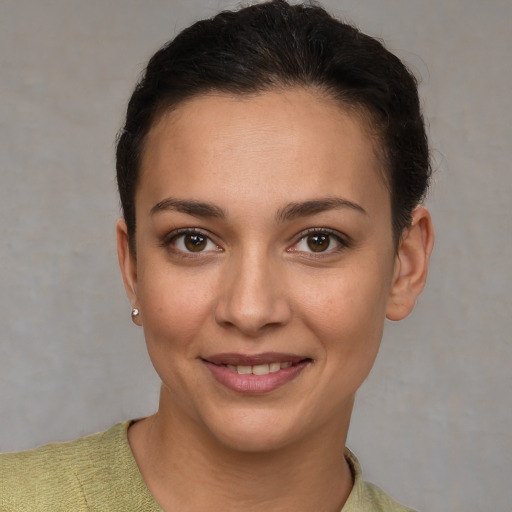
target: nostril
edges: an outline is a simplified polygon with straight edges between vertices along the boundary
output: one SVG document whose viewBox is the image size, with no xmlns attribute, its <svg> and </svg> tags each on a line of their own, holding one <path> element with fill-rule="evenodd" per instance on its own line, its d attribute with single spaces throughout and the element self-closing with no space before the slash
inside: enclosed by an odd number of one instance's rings
<svg viewBox="0 0 512 512">
<path fill-rule="evenodd" d="M 286 284 L 281 271 L 279 276 L 268 256 L 267 251 L 263 254 L 258 250 L 240 256 L 240 260 L 233 260 L 224 278 L 220 283 L 218 299 L 215 311 L 215 321 L 224 328 L 235 328 L 249 336 L 256 336 L 269 328 L 286 324 L 291 319 L 291 309 Z"/>
<path fill-rule="evenodd" d="M 291 309 L 285 304 L 277 304 L 281 299 L 269 299 L 268 303 L 257 303 L 254 301 L 250 304 L 246 303 L 232 303 L 226 302 L 218 305 L 215 312 L 215 317 L 217 324 L 225 328 L 235 328 L 247 334 L 257 334 L 271 327 L 275 327 L 286 324 L 289 320 L 291 316 Z"/>
</svg>

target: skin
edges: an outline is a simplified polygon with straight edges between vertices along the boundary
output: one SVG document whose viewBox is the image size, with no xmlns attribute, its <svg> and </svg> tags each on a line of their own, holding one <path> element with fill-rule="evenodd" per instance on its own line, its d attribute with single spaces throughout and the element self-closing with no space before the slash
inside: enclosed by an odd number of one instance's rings
<svg viewBox="0 0 512 512">
<path fill-rule="evenodd" d="M 409 314 L 425 283 L 434 233 L 428 211 L 421 206 L 414 211 L 411 227 L 404 232 L 398 249 L 393 244 L 389 191 L 384 184 L 373 141 L 360 118 L 341 109 L 337 103 L 312 90 L 288 89 L 239 98 L 221 94 L 196 97 L 161 117 L 148 133 L 136 197 L 136 256 L 130 252 L 125 222 L 120 220 L 117 227 L 119 260 L 129 300 L 141 312 L 135 321 L 143 327 L 151 360 L 162 381 L 159 411 L 153 416 L 132 425 L 128 439 L 148 488 L 164 510 L 314 510 L 339 511 L 349 495 L 353 481 L 343 454 L 355 393 L 367 376 L 378 353 L 385 317 L 398 321 Z M 210 357 L 226 352 L 247 355 L 275 352 L 299 355 L 308 362 L 294 379 L 270 392 L 256 394 L 238 393 L 218 382 L 204 363 Z M 191 241 L 183 229 L 202 230 L 204 249 L 191 253 L 184 242 Z M 176 208 L 176 200 L 210 204 L 210 210 Z M 325 237 L 324 251 L 314 252 L 314 235 Z"/>
</svg>

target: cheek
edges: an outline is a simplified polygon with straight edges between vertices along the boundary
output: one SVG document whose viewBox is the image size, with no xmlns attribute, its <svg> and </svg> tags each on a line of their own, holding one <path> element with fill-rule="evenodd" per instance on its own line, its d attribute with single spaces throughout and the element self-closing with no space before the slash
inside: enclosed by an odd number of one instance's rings
<svg viewBox="0 0 512 512">
<path fill-rule="evenodd" d="M 327 328 L 342 323 L 350 324 L 361 322 L 363 318 L 370 320 L 384 319 L 386 302 L 389 291 L 388 279 L 380 279 L 374 268 L 367 271 L 358 269 L 358 271 L 342 270 L 338 273 L 334 272 L 319 279 L 313 279 L 310 284 L 306 285 L 307 291 L 302 290 L 302 305 L 311 312 L 312 317 L 325 324 Z"/>
<path fill-rule="evenodd" d="M 211 309 L 211 295 L 205 292 L 206 282 L 202 279 L 196 279 L 185 276 L 180 272 L 157 272 L 154 268 L 146 272 L 139 284 L 139 298 L 141 306 L 143 327 L 148 353 L 152 363 L 164 386 L 175 391 L 177 396 L 193 396 L 198 385 L 190 366 L 195 363 L 198 356 L 200 340 L 205 338 L 208 328 Z M 189 406 L 183 403 L 183 407 Z"/>
<path fill-rule="evenodd" d="M 202 272 L 191 272 L 186 269 L 170 270 L 168 266 L 146 264 L 144 273 L 139 277 L 138 296 L 141 306 L 143 325 L 147 343 L 151 351 L 151 346 L 163 348 L 190 346 L 197 333 L 205 327 L 208 318 L 211 314 L 214 285 Z"/>
<path fill-rule="evenodd" d="M 341 352 L 349 359 L 351 355 L 362 354 L 376 354 L 382 336 L 391 276 L 376 264 L 364 265 L 359 264 L 332 272 L 319 278 L 311 279 L 302 290 L 299 309 L 303 311 L 303 320 L 323 343 L 326 353 Z"/>
</svg>

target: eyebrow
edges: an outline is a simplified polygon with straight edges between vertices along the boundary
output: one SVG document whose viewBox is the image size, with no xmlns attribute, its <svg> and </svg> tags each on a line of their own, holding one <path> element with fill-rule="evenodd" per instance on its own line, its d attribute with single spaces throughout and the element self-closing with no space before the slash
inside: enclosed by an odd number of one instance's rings
<svg viewBox="0 0 512 512">
<path fill-rule="evenodd" d="M 151 215 L 164 211 L 171 210 L 180 212 L 197 217 L 205 217 L 222 219 L 226 217 L 224 210 L 213 204 L 199 201 L 189 200 L 181 200 L 173 198 L 166 198 L 153 206 L 150 211 Z"/>
<path fill-rule="evenodd" d="M 278 210 L 275 217 L 277 222 L 281 223 L 303 217 L 318 214 L 330 210 L 347 208 L 361 213 L 367 216 L 367 213 L 363 207 L 356 203 L 339 197 L 330 197 L 298 202 L 293 202 Z M 192 200 L 183 200 L 169 197 L 163 200 L 154 205 L 150 211 L 151 215 L 161 212 L 171 210 L 180 212 L 197 217 L 205 217 L 221 219 L 227 218 L 224 210 L 216 205 L 210 203 Z"/>
<path fill-rule="evenodd" d="M 342 198 L 336 197 L 327 197 L 318 199 L 310 200 L 303 202 L 297 202 L 291 203 L 279 210 L 276 214 L 276 218 L 277 222 L 283 222 L 292 220 L 298 218 L 318 214 L 326 211 L 338 209 L 349 209 L 367 215 L 366 210 L 358 204 Z"/>
</svg>

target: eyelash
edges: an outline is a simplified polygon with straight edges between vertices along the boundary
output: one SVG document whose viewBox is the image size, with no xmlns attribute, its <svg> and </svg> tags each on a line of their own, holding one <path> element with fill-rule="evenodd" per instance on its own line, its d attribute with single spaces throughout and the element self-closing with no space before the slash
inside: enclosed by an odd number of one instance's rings
<svg viewBox="0 0 512 512">
<path fill-rule="evenodd" d="M 223 250 L 212 239 L 211 235 L 204 231 L 197 228 L 184 228 L 173 231 L 164 237 L 161 243 L 161 247 L 167 248 L 179 255 L 183 257 L 197 257 L 202 254 L 212 252 L 211 248 L 206 251 L 189 251 L 176 247 L 176 242 L 181 238 L 184 240 L 187 235 L 197 235 L 202 237 L 206 240 L 206 244 L 210 243 L 214 244 L 216 248 L 213 252 L 220 252 Z"/>
<path fill-rule="evenodd" d="M 298 236 L 298 241 L 293 244 L 286 252 L 299 252 L 303 254 L 307 254 L 310 257 L 318 258 L 337 253 L 345 249 L 350 247 L 350 243 L 349 238 L 336 231 L 328 228 L 311 228 L 301 232 Z M 325 236 L 329 238 L 329 245 L 326 250 L 317 252 L 313 251 L 298 251 L 295 249 L 301 242 L 305 241 L 310 237 L 315 235 L 320 236 Z M 339 246 L 334 248 L 330 248 L 333 238 Z"/>
<path fill-rule="evenodd" d="M 297 253 L 306 254 L 310 257 L 318 258 L 337 253 L 351 246 L 347 237 L 336 231 L 328 228 L 310 228 L 298 234 L 297 239 L 286 251 L 290 253 Z M 170 249 L 181 256 L 186 257 L 197 257 L 212 252 L 213 249 L 196 251 L 189 251 L 176 247 L 176 241 L 189 235 L 197 235 L 206 238 L 206 244 L 210 243 L 214 244 L 216 248 L 213 252 L 222 252 L 223 250 L 220 246 L 213 241 L 209 233 L 197 228 L 183 228 L 171 232 L 162 239 L 161 246 Z M 328 237 L 330 243 L 325 251 L 311 251 L 297 250 L 296 247 L 302 242 L 315 235 Z M 333 238 L 338 245 L 336 248 L 330 248 Z"/>
</svg>

